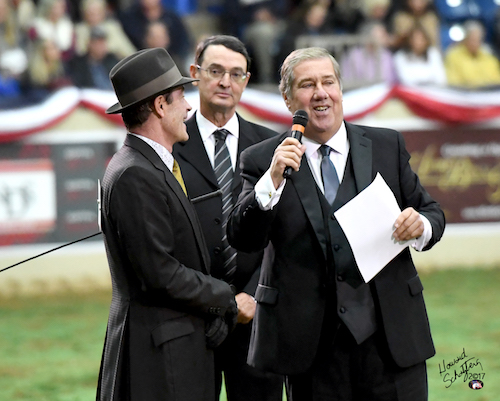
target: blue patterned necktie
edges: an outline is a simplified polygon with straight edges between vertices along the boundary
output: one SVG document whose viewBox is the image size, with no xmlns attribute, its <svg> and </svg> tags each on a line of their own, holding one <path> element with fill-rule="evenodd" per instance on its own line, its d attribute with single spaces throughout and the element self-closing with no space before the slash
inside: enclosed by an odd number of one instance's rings
<svg viewBox="0 0 500 401">
<path fill-rule="evenodd" d="M 326 198 L 331 205 L 335 199 L 339 185 L 339 180 L 336 169 L 334 165 L 329 156 L 331 149 L 328 145 L 321 145 L 319 150 L 322 155 L 321 168 L 321 172 L 324 188 L 324 194 Z"/>
<path fill-rule="evenodd" d="M 222 254 L 224 261 L 224 272 L 226 281 L 231 283 L 231 279 L 236 269 L 236 250 L 229 245 L 226 232 L 227 220 L 233 205 L 232 194 L 233 169 L 229 152 L 225 142 L 227 136 L 229 132 L 223 128 L 214 132 L 215 142 L 214 171 L 220 188 L 222 192 L 222 212 L 223 222 L 222 226 L 223 234 L 222 241 L 223 247 Z"/>
</svg>

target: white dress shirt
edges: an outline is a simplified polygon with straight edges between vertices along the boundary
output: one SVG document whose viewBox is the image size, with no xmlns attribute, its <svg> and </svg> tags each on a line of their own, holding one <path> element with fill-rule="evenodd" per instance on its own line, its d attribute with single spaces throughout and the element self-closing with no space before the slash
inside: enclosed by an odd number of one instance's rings
<svg viewBox="0 0 500 401">
<path fill-rule="evenodd" d="M 233 169 L 234 172 L 237 161 L 237 157 L 239 133 L 239 122 L 236 114 L 234 114 L 226 124 L 220 128 L 207 119 L 197 110 L 195 116 L 199 131 L 209 159 L 214 168 L 215 146 L 215 136 L 212 134 L 219 129 L 226 129 L 229 133 L 226 139 L 226 146 L 229 152 Z"/>
<path fill-rule="evenodd" d="M 172 173 L 172 169 L 173 171 L 174 158 L 172 154 L 162 145 L 151 139 L 138 134 L 130 133 L 139 138 L 145 142 L 153 148 L 163 162 Z"/>
</svg>

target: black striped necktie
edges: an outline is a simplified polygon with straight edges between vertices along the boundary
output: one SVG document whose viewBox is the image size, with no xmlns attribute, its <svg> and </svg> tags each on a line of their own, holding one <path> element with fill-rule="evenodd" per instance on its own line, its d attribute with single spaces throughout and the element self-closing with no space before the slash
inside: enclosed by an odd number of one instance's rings
<svg viewBox="0 0 500 401">
<path fill-rule="evenodd" d="M 222 228 L 223 232 L 222 241 L 223 248 L 221 252 L 224 260 L 224 272 L 226 281 L 230 283 L 236 269 L 236 250 L 229 245 L 226 233 L 227 220 L 233 204 L 232 197 L 232 192 L 233 170 L 230 155 L 225 141 L 229 132 L 223 128 L 214 132 L 215 144 L 214 171 L 220 188 L 222 192 L 222 213 L 223 221 Z"/>
</svg>

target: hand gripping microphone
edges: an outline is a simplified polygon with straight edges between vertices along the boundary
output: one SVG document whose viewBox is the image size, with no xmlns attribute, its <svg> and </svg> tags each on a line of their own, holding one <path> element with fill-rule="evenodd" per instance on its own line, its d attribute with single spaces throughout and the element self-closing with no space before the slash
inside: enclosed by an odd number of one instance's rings
<svg viewBox="0 0 500 401">
<path fill-rule="evenodd" d="M 308 122 L 308 115 L 306 111 L 299 109 L 294 113 L 293 118 L 293 123 L 291 131 L 291 137 L 296 138 L 300 143 L 306 126 Z M 290 178 L 293 168 L 289 166 L 285 168 L 283 175 L 284 178 Z"/>
</svg>

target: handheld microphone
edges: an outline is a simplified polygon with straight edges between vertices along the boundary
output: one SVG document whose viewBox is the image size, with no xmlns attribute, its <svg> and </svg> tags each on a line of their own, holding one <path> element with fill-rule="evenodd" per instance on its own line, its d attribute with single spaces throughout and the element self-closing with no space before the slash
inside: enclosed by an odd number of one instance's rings
<svg viewBox="0 0 500 401">
<path fill-rule="evenodd" d="M 308 115 L 306 111 L 299 109 L 294 113 L 293 118 L 293 123 L 291 131 L 291 137 L 296 138 L 301 143 L 302 135 L 308 122 Z M 290 178 L 293 168 L 289 166 L 285 168 L 283 175 L 284 178 Z"/>
</svg>

